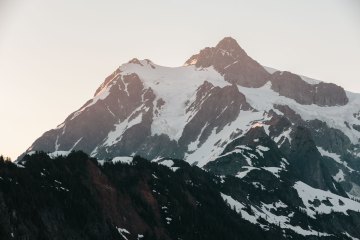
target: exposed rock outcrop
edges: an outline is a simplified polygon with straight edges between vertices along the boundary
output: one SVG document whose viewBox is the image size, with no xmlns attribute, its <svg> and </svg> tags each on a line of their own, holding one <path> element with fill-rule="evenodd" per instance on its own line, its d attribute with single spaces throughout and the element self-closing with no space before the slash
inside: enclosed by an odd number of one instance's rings
<svg viewBox="0 0 360 240">
<path fill-rule="evenodd" d="M 277 71 L 271 75 L 271 79 L 270 80 L 272 84 L 271 87 L 274 91 L 278 92 L 281 95 L 293 99 L 298 103 L 307 105 L 314 104 L 321 106 L 335 106 L 339 105 L 341 106 L 347 104 L 349 101 L 343 88 L 332 83 L 327 83 L 321 82 L 317 84 L 310 84 L 303 80 L 297 75 L 287 71 L 283 72 Z"/>
<path fill-rule="evenodd" d="M 213 130 L 217 132 L 221 131 L 223 127 L 235 120 L 238 116 L 241 110 L 252 110 L 252 108 L 246 101 L 245 96 L 241 93 L 235 85 L 227 86 L 223 88 L 215 87 L 210 82 L 204 82 L 204 84 L 198 88 L 196 99 L 187 109 L 187 111 L 191 111 L 196 113 L 185 127 L 182 136 L 179 140 L 180 146 L 186 146 L 190 143 L 199 139 L 199 146 L 206 140 Z"/>
<path fill-rule="evenodd" d="M 261 65 L 250 57 L 245 52 L 234 39 L 230 37 L 227 37 L 222 40 L 214 47 L 210 48 L 208 47 L 202 50 L 198 54 L 194 55 L 186 61 L 185 65 L 194 65 L 197 67 L 206 68 L 212 66 L 220 73 L 223 75 L 225 80 L 232 83 L 246 87 L 255 87 L 255 88 L 263 86 L 267 81 L 270 75 Z"/>
<path fill-rule="evenodd" d="M 312 186 L 325 190 L 329 190 L 340 195 L 345 195 L 344 191 L 340 187 L 338 188 L 335 187 L 336 182 L 332 178 L 327 169 L 320 154 L 317 149 L 315 144 L 312 138 L 311 133 L 308 129 L 299 126 L 295 129 L 294 138 L 292 144 L 291 151 L 289 157 L 291 166 L 298 175 L 302 181 Z"/>
</svg>

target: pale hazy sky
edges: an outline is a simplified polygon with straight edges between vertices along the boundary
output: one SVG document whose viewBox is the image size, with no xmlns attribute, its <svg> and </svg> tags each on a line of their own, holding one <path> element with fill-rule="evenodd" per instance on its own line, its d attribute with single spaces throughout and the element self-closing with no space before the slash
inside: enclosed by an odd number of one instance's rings
<svg viewBox="0 0 360 240">
<path fill-rule="evenodd" d="M 273 0 L 254 0 L 250 1 L 230 0 L 177 0 L 133 0 L 129 1 L 115 0 L 98 1 L 92 0 L 0 0 L 0 154 L 15 158 L 30 146 L 34 140 L 46 131 L 57 126 L 72 112 L 78 108 L 88 100 L 105 78 L 118 66 L 134 57 L 150 59 L 157 64 L 169 66 L 181 66 L 189 56 L 206 46 L 213 46 L 225 36 L 233 36 L 248 54 L 263 65 L 290 71 L 340 85 L 351 91 L 360 92 L 360 0 Z"/>
</svg>

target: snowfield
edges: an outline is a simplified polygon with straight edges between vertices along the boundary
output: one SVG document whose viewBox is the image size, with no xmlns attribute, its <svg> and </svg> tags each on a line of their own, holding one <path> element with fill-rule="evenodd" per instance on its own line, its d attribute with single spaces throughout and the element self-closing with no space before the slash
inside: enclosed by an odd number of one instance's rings
<svg viewBox="0 0 360 240">
<path fill-rule="evenodd" d="M 221 196 L 225 202 L 229 205 L 230 208 L 235 209 L 235 211 L 241 214 L 242 218 L 254 224 L 260 225 L 259 226 L 267 231 L 270 228 L 266 225 L 260 223 L 259 219 L 266 219 L 266 223 L 267 222 L 271 224 L 280 225 L 284 229 L 289 229 L 299 234 L 304 236 L 313 235 L 326 236 L 330 236 L 330 234 L 315 231 L 309 227 L 309 229 L 304 229 L 299 226 L 294 226 L 290 224 L 290 220 L 289 216 L 277 215 L 271 212 L 270 213 L 271 208 L 284 208 L 288 207 L 283 203 L 281 202 L 276 202 L 272 205 L 266 204 L 262 204 L 261 208 L 257 207 L 251 206 L 250 207 L 253 213 L 253 215 L 244 210 L 246 208 L 245 205 L 234 199 L 231 196 L 221 193 Z"/>
<path fill-rule="evenodd" d="M 346 215 L 348 215 L 347 211 L 351 211 L 360 212 L 360 203 L 344 197 L 334 194 L 329 191 L 326 191 L 314 188 L 300 181 L 295 183 L 294 188 L 297 192 L 302 201 L 305 206 L 306 211 L 309 216 L 315 218 L 315 214 L 329 214 L 332 212 L 340 212 Z M 315 206 L 309 202 L 314 202 L 316 199 L 320 206 Z"/>
<path fill-rule="evenodd" d="M 146 88 L 151 88 L 157 96 L 157 99 L 161 99 L 165 101 L 165 105 L 160 111 L 158 115 L 153 120 L 151 129 L 153 135 L 158 134 L 156 135 L 164 134 L 168 135 L 170 139 L 177 140 L 181 137 L 183 130 L 191 115 L 185 112 L 186 104 L 189 100 L 195 100 L 196 95 L 196 91 L 205 81 L 209 82 L 215 86 L 223 87 L 231 84 L 226 82 L 220 74 L 211 67 L 203 69 L 198 69 L 192 65 L 180 67 L 165 67 L 153 64 L 152 62 L 145 60 L 140 61 L 141 65 L 134 63 L 128 63 L 121 66 L 120 69 L 124 75 L 136 73 L 142 81 Z"/>
</svg>

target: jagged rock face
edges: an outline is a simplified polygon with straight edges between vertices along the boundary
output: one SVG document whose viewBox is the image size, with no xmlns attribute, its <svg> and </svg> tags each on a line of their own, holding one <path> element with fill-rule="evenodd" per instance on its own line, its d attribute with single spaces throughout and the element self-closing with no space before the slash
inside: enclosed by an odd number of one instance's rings
<svg viewBox="0 0 360 240">
<path fill-rule="evenodd" d="M 213 48 L 206 48 L 202 50 L 197 54 L 192 56 L 185 64 L 193 64 L 197 67 L 206 68 L 212 66 L 220 73 L 223 75 L 226 81 L 246 87 L 260 87 L 264 85 L 268 79 L 270 75 L 261 65 L 247 55 L 246 53 L 233 38 L 227 37 L 221 41 Z"/>
<path fill-rule="evenodd" d="M 301 127 L 297 127 L 295 131 L 291 151 L 289 158 L 291 162 L 291 166 L 296 169 L 302 181 L 316 188 L 327 190 L 344 195 L 343 191 L 340 191 L 333 186 L 335 182 L 332 178 L 324 164 L 320 154 L 317 149 L 315 144 L 311 137 L 311 133 L 308 129 Z"/>
<path fill-rule="evenodd" d="M 312 133 L 315 142 L 316 142 L 317 146 L 319 146 L 325 149 L 329 149 L 331 151 L 329 152 L 334 152 L 341 153 L 341 155 L 343 155 L 347 153 L 347 148 L 348 150 L 351 146 L 351 142 L 347 136 L 344 133 L 337 129 L 330 128 L 323 122 L 319 120 L 312 120 L 305 123 L 304 122 L 304 126 L 305 126 L 311 130 L 313 130 Z"/>
<path fill-rule="evenodd" d="M 285 115 L 294 125 L 305 127 L 312 134 L 304 135 L 308 137 L 311 135 L 311 141 L 313 141 L 320 152 L 322 156 L 322 164 L 330 174 L 337 182 L 344 189 L 348 192 L 354 192 L 357 187 L 360 183 L 360 178 L 359 171 L 354 171 L 354 169 L 358 169 L 358 161 L 356 157 L 354 158 L 358 153 L 359 144 L 353 144 L 347 135 L 342 131 L 328 126 L 326 122 L 321 121 L 317 119 L 308 121 L 304 121 L 299 114 L 298 114 L 288 106 L 282 105 L 276 105 L 275 108 Z M 283 137 L 279 138 L 276 136 L 281 136 L 270 130 L 273 128 L 280 128 L 283 124 L 279 125 L 276 121 L 283 122 L 279 120 L 284 116 L 275 116 L 272 119 L 273 124 L 269 128 L 271 136 L 275 136 L 275 139 L 280 143 L 279 146 L 280 150 L 285 154 L 288 159 L 290 159 L 291 151 L 291 146 L 295 142 L 289 143 L 289 139 Z M 291 139 L 294 139 L 295 135 L 295 131 L 293 129 L 290 133 Z M 283 132 L 289 130 L 285 128 Z"/>
<path fill-rule="evenodd" d="M 288 106 L 284 105 L 275 105 L 274 107 L 287 117 L 281 116 L 277 118 L 273 118 L 273 121 L 279 121 L 277 122 L 272 122 L 269 128 L 271 134 L 278 135 L 279 131 L 283 131 L 287 129 L 282 128 L 272 132 L 271 129 L 275 128 L 279 128 L 279 124 L 289 126 L 291 123 L 308 128 L 311 132 L 312 137 L 317 146 L 328 150 L 331 152 L 341 153 L 341 155 L 346 154 L 348 149 L 351 148 L 352 144 L 348 136 L 338 129 L 333 128 L 329 127 L 327 123 L 317 119 L 307 121 L 303 120 L 299 114 L 298 114 Z"/>
<path fill-rule="evenodd" d="M 335 84 L 331 83 L 325 83 L 321 82 L 321 83 L 315 85 L 315 87 L 317 91 L 315 95 L 315 101 L 314 99 L 315 104 L 322 106 L 334 106 L 339 105 L 341 106 L 346 104 L 350 101 L 349 100 L 343 88 Z"/>
<path fill-rule="evenodd" d="M 223 87 L 214 87 L 211 83 L 205 82 L 202 86 L 200 86 L 197 92 L 196 99 L 187 109 L 187 112 L 197 112 L 185 127 L 182 135 L 179 141 L 180 146 L 188 146 L 190 143 L 199 139 L 198 145 L 203 144 L 210 135 L 214 128 L 218 134 L 229 122 L 236 120 L 241 110 L 247 111 L 252 110 L 251 106 L 246 101 L 245 96 L 241 93 L 235 85 Z"/>
<path fill-rule="evenodd" d="M 123 76 L 119 73 L 113 74 L 105 81 L 105 85 L 109 84 L 109 79 L 111 79 L 111 84 L 107 93 L 102 93 L 97 89 L 95 98 L 89 101 L 81 108 L 77 111 L 71 114 L 65 121 L 66 124 L 61 125 L 56 129 L 50 131 L 44 134 L 45 138 L 41 138 L 32 145 L 39 146 L 46 151 L 61 151 L 81 149 L 89 153 L 102 141 L 107 137 L 108 133 L 112 131 L 117 121 L 123 122 L 127 118 L 134 118 L 139 115 L 142 111 L 134 111 L 141 106 L 148 106 L 154 97 L 152 90 L 144 91 L 144 87 L 138 76 L 134 74 Z M 106 96 L 106 101 L 101 101 L 101 97 Z M 48 143 L 52 143 L 50 146 Z"/>
<path fill-rule="evenodd" d="M 245 135 L 234 140 L 227 145 L 221 155 L 215 160 L 208 163 L 204 168 L 221 175 L 236 175 L 247 167 L 253 167 L 257 168 L 266 167 L 272 167 L 279 168 L 284 165 L 283 162 L 284 155 L 278 148 L 276 144 L 266 133 L 262 127 L 254 127 L 248 131 Z"/>
<path fill-rule="evenodd" d="M 277 92 L 281 95 L 292 99 L 301 104 L 307 104 L 305 105 L 315 104 L 321 106 L 341 106 L 347 104 L 349 101 L 343 88 L 331 83 L 326 83 L 310 84 L 302 80 L 300 76 L 293 74 L 289 72 L 281 72 L 277 71 L 271 75 L 272 89 Z"/>
</svg>

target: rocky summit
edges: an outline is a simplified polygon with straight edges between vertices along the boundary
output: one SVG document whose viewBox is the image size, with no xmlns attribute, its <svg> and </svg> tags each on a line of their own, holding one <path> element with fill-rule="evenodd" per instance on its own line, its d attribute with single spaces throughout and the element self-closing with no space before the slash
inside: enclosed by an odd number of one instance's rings
<svg viewBox="0 0 360 240">
<path fill-rule="evenodd" d="M 306 238 L 351 239 L 360 238 L 359 224 L 360 170 L 360 94 L 345 91 L 342 87 L 285 71 L 281 71 L 263 66 L 250 57 L 232 37 L 226 37 L 214 47 L 207 47 L 190 57 L 183 66 L 177 67 L 160 66 L 147 59 L 143 60 L 133 59 L 117 68 L 100 86 L 93 97 L 77 110 L 69 115 L 59 126 L 44 133 L 17 159 L 17 164 L 26 166 L 27 159 L 38 151 L 43 151 L 53 158 L 80 150 L 102 163 L 111 162 L 120 157 L 140 156 L 156 163 L 165 162 L 174 172 L 181 171 L 168 162 L 181 160 L 206 172 L 218 184 L 216 194 L 247 223 L 271 234 L 275 234 L 273 225 L 280 226 L 282 236 L 289 235 Z"/>
</svg>

